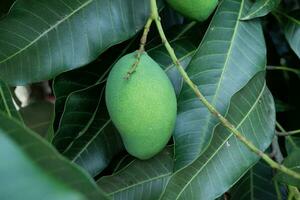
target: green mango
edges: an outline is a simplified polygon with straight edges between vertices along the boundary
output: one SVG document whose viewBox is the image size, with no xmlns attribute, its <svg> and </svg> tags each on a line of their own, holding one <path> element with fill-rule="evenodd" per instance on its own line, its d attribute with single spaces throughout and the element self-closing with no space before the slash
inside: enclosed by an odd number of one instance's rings
<svg viewBox="0 0 300 200">
<path fill-rule="evenodd" d="M 168 4 L 175 10 L 180 13 L 184 16 L 193 20 L 201 21 L 205 21 L 212 13 L 216 7 L 218 3 L 218 0 L 167 0 Z"/>
<path fill-rule="evenodd" d="M 168 142 L 172 134 L 175 124 L 177 112 L 177 105 L 176 96 L 172 85 L 168 77 L 158 64 L 145 53 L 142 53 L 138 66 L 133 74 L 126 78 L 127 73 L 136 61 L 137 51 L 123 57 L 115 64 L 110 73 L 107 81 L 106 90 L 106 103 L 112 121 L 119 131 L 126 149 L 132 155 L 143 160 L 151 158 L 162 150 Z"/>
</svg>

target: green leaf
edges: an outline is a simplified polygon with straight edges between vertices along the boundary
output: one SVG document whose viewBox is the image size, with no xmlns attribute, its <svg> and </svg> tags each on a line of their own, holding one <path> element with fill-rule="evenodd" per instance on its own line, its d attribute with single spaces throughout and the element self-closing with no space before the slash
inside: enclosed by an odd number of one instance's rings
<svg viewBox="0 0 300 200">
<path fill-rule="evenodd" d="M 55 78 L 53 84 L 53 91 L 56 98 L 55 105 L 55 116 L 54 129 L 57 130 L 60 120 L 65 108 L 67 99 L 70 94 L 77 91 L 82 90 L 88 87 L 93 85 L 97 82 L 100 82 L 102 75 L 107 69 L 106 67 L 99 67 L 102 65 L 99 63 L 93 63 L 89 65 L 75 70 L 66 72 L 56 77 Z"/>
<path fill-rule="evenodd" d="M 85 174 L 81 169 L 72 164 L 57 153 L 55 149 L 34 133 L 15 120 L 11 119 L 0 113 L 0 119 L 1 123 L 0 128 L 0 177 L 0 200 L 23 200 L 23 199 L 38 200 L 42 199 L 49 200 L 57 199 L 60 200 L 73 199 L 80 200 L 107 199 L 104 194 L 95 184 L 92 179 Z"/>
<path fill-rule="evenodd" d="M 136 159 L 131 162 L 126 166 L 122 169 L 116 173 L 110 176 L 103 177 L 97 181 L 98 185 L 110 196 L 114 199 L 125 200 L 153 200 L 158 199 L 162 191 L 166 184 L 169 179 L 173 169 L 173 161 L 172 148 L 167 147 L 164 151 L 152 158 L 144 161 Z"/>
<path fill-rule="evenodd" d="M 174 88 L 177 95 L 178 96 L 181 90 L 183 84 L 183 80 L 172 60 L 169 55 L 166 49 L 163 45 L 159 45 L 159 46 L 153 48 L 148 51 L 149 56 L 153 58 L 162 68 L 166 72 L 172 83 Z M 173 48 L 176 53 L 178 59 L 183 67 L 186 68 L 190 62 L 195 52 L 196 48 L 194 44 L 190 41 L 187 39 L 181 39 L 173 41 L 172 40 L 171 44 Z"/>
<path fill-rule="evenodd" d="M 62 118 L 61 118 L 58 130 L 55 135 L 52 142 L 60 152 L 63 152 L 68 146 L 80 133 L 85 131 L 85 129 L 91 122 L 95 116 L 95 111 L 99 107 L 100 100 L 103 94 L 103 84 L 98 84 L 88 88 L 71 93 L 68 97 Z"/>
<path fill-rule="evenodd" d="M 259 157 L 251 151 L 230 132 L 220 124 L 215 129 L 210 145 L 195 162 L 181 170 L 177 171 L 171 178 L 161 199 L 167 200 L 184 199 L 190 200 L 191 199 L 208 200 L 216 198 L 225 192 L 238 180 L 246 173 L 249 168 L 258 161 Z M 266 86 L 264 73 L 258 73 L 245 87 L 233 96 L 226 117 L 237 129 L 243 133 L 246 138 L 250 141 L 258 148 L 263 151 L 267 149 L 271 142 L 275 131 L 275 111 L 273 98 Z"/>
<path fill-rule="evenodd" d="M 289 14 L 283 12 L 279 12 L 283 17 L 283 21 L 282 23 L 284 31 L 285 36 L 289 44 L 298 57 L 300 58 L 300 39 L 299 41 L 300 35 L 300 9 L 298 9 Z"/>
<path fill-rule="evenodd" d="M 144 25 L 149 12 L 149 2 L 146 0 L 118 0 L 114 1 L 108 0 L 93 0 L 71 1 L 63 0 L 59 1 L 37 0 L 20 0 L 15 3 L 10 12 L 0 23 L 0 78 L 6 81 L 10 84 L 16 85 L 50 79 L 63 72 L 83 66 L 95 59 L 108 48 L 129 38 L 136 34 Z"/>
<path fill-rule="evenodd" d="M 62 154 L 71 160 L 71 161 L 76 163 L 85 169 L 92 176 L 96 176 L 106 168 L 110 163 L 113 158 L 123 150 L 123 144 L 120 135 L 108 116 L 105 104 L 105 99 L 104 96 L 101 100 L 100 106 L 98 106 L 94 119 L 85 131 L 71 143 L 69 147 Z"/>
<path fill-rule="evenodd" d="M 21 114 L 25 124 L 31 129 L 39 134 L 44 137 L 46 136 L 51 125 L 52 120 L 54 113 L 54 106 L 52 103 L 45 101 L 36 101 L 38 102 L 34 102 L 29 105 L 25 107 L 20 109 L 20 114 Z"/>
<path fill-rule="evenodd" d="M 273 172 L 272 168 L 262 161 L 260 161 L 245 174 L 233 188 L 230 193 L 231 198 L 229 199 L 234 200 L 273 200 L 277 199 L 277 196 L 275 186 L 272 180 L 273 176 Z"/>
<path fill-rule="evenodd" d="M 12 96 L 9 88 L 6 83 L 1 80 L 0 81 L 0 111 L 4 113 L 8 116 L 16 119 L 22 122 L 23 121 L 21 117 L 14 104 Z"/>
<path fill-rule="evenodd" d="M 288 154 L 288 157 L 284 159 L 283 165 L 287 167 L 296 172 L 300 173 L 300 148 L 295 148 L 289 156 Z M 288 175 L 278 171 L 278 172 L 275 177 L 276 180 L 280 182 L 284 183 L 288 185 L 292 185 L 298 187 L 300 187 L 300 180 L 292 177 Z"/>
<path fill-rule="evenodd" d="M 223 0 L 219 6 L 206 33 L 196 53 L 187 69 L 188 74 L 191 79 L 198 87 L 211 104 L 217 108 L 221 114 L 225 114 L 227 110 L 232 96 L 243 87 L 259 71 L 265 68 L 266 62 L 266 50 L 265 43 L 260 21 L 256 20 L 246 21 L 240 21 L 239 19 L 242 14 L 248 12 L 251 5 L 250 0 Z M 175 139 L 175 155 L 176 159 L 175 166 L 175 171 L 189 164 L 200 156 L 201 152 L 206 148 L 212 136 L 213 129 L 218 122 L 216 119 L 199 100 L 191 89 L 185 84 L 180 94 L 178 101 L 178 114 L 174 137 Z"/>
<path fill-rule="evenodd" d="M 300 137 L 296 136 L 287 136 L 285 141 L 286 149 L 288 154 L 292 153 L 294 150 L 295 149 L 299 148 L 300 150 Z"/>
<path fill-rule="evenodd" d="M 256 0 L 254 4 L 252 5 L 250 10 L 248 11 L 246 15 L 242 17 L 242 20 L 250 20 L 256 18 L 265 16 L 273 10 L 280 4 L 281 0 Z"/>
<path fill-rule="evenodd" d="M 16 0 L 1 0 L 0 14 L 0 18 L 2 18 L 9 10 L 9 9 L 15 1 Z"/>
</svg>

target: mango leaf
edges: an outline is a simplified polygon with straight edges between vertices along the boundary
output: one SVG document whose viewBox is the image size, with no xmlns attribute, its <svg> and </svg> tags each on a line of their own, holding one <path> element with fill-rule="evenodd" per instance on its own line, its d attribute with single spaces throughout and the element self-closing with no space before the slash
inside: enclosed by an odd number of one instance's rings
<svg viewBox="0 0 300 200">
<path fill-rule="evenodd" d="M 80 134 L 77 138 L 75 138 L 65 151 L 64 150 L 63 155 L 84 168 L 92 176 L 96 176 L 106 168 L 114 157 L 118 154 L 123 150 L 123 144 L 121 139 L 117 130 L 112 123 L 108 115 L 105 104 L 105 99 L 102 91 L 102 94 L 98 108 L 97 108 L 95 116 L 92 120 L 91 124 L 87 126 L 85 131 Z"/>
<path fill-rule="evenodd" d="M 109 47 L 125 40 L 136 34 L 143 26 L 149 14 L 149 2 L 146 0 L 124 0 L 120 1 L 102 0 L 93 0 L 71 1 L 63 0 L 59 1 L 37 0 L 19 0 L 14 4 L 9 13 L 0 23 L 0 78 L 6 81 L 10 84 L 17 85 L 49 79 L 50 79 L 63 72 L 83 66 L 90 62 Z"/>
<path fill-rule="evenodd" d="M 287 158 L 285 158 L 283 164 L 296 172 L 300 173 L 300 148 L 295 148 Z M 284 183 L 288 185 L 292 185 L 298 187 L 300 187 L 300 180 L 292 177 L 281 172 L 278 172 L 275 177 L 276 180 L 280 182 Z"/>
<path fill-rule="evenodd" d="M 272 200 L 277 199 L 277 196 L 274 183 L 272 180 L 273 178 L 273 172 L 272 168 L 268 166 L 265 162 L 261 161 L 260 161 L 247 172 L 238 182 L 233 188 L 230 193 L 231 199 L 234 200 Z"/>
<path fill-rule="evenodd" d="M 59 125 L 59 122 L 64 111 L 66 102 L 69 95 L 74 92 L 85 89 L 86 88 L 93 85 L 97 82 L 101 80 L 101 74 L 103 74 L 106 69 L 106 68 L 100 65 L 96 67 L 96 63 L 94 63 L 84 67 L 74 70 L 67 72 L 64 73 L 56 77 L 55 78 L 53 84 L 53 91 L 56 98 L 55 103 L 55 117 L 54 128 L 56 131 Z"/>
<path fill-rule="evenodd" d="M 56 131 L 57 129 L 66 104 L 67 97 L 72 93 L 94 85 L 94 84 L 102 82 L 107 75 L 116 57 L 118 58 L 127 52 L 128 50 L 136 40 L 137 36 L 136 36 L 125 44 L 127 46 L 124 48 L 118 48 L 125 46 L 121 44 L 107 51 L 107 52 L 94 62 L 84 67 L 63 73 L 56 77 L 53 82 L 53 90 L 56 98 L 55 107 L 55 120 L 53 126 Z"/>
<path fill-rule="evenodd" d="M 6 15 L 9 10 L 9 9 L 15 1 L 16 0 L 3 0 L 1 1 L 0 14 L 0 18 L 1 18 L 5 15 Z"/>
<path fill-rule="evenodd" d="M 115 167 L 113 171 L 113 174 L 117 173 L 119 171 L 125 167 L 133 161 L 137 159 L 132 156 L 128 154 L 126 155 L 122 158 L 119 161 Z"/>
<path fill-rule="evenodd" d="M 239 18 L 250 9 L 251 3 L 249 0 L 224 0 L 220 4 L 204 37 L 199 47 L 187 69 L 187 72 L 191 79 L 198 87 L 211 104 L 217 108 L 221 114 L 225 114 L 227 110 L 232 96 L 238 91 L 259 71 L 265 68 L 266 62 L 266 50 L 264 38 L 260 22 L 258 20 L 244 21 L 240 21 Z M 180 94 L 178 101 L 178 114 L 174 137 L 175 139 L 175 171 L 189 164 L 200 156 L 201 152 L 205 149 L 212 136 L 213 129 L 218 122 L 214 116 L 208 112 L 207 108 L 201 103 L 190 88 L 185 84 Z"/>
<path fill-rule="evenodd" d="M 279 4 L 280 4 L 281 0 L 256 0 L 254 4 L 252 5 L 250 10 L 248 11 L 246 15 L 241 18 L 241 20 L 250 20 L 258 17 L 262 17 L 266 15 L 276 8 Z"/>
<path fill-rule="evenodd" d="M 69 103 L 66 106 L 60 122 L 58 130 L 55 135 L 52 142 L 60 152 L 63 152 L 73 140 L 75 138 L 86 128 L 87 124 L 90 124 L 92 119 L 94 119 L 95 115 L 95 111 L 99 107 L 100 100 L 103 94 L 103 90 L 104 84 L 97 84 L 91 87 L 81 90 L 77 91 L 68 96 L 67 102 Z"/>
<path fill-rule="evenodd" d="M 60 199 L 76 199 L 80 200 L 95 199 L 107 199 L 103 192 L 96 186 L 92 179 L 85 174 L 82 170 L 65 159 L 57 153 L 55 149 L 34 133 L 15 120 L 9 118 L 0 112 L 0 119 L 1 123 L 0 128 L 0 177 L 0 200 L 20 200 L 25 199 L 38 200 L 43 199 L 47 200 Z"/>
<path fill-rule="evenodd" d="M 166 72 L 172 83 L 175 90 L 177 96 L 178 96 L 181 90 L 183 84 L 183 80 L 181 75 L 179 73 L 169 55 L 166 49 L 163 45 L 159 45 L 159 46 L 153 48 L 148 51 L 149 56 L 153 58 L 162 68 Z M 195 52 L 196 48 L 194 44 L 190 41 L 186 39 L 177 39 L 179 40 L 172 41 L 171 44 L 176 53 L 178 59 L 184 68 L 186 68 L 190 62 Z"/>
<path fill-rule="evenodd" d="M 300 10 L 298 9 L 289 14 L 283 12 L 279 12 L 283 18 L 283 23 L 282 23 L 284 31 L 285 36 L 290 46 L 299 58 L 300 58 L 300 39 L 299 41 L 300 35 Z"/>
<path fill-rule="evenodd" d="M 162 191 L 166 184 L 169 179 L 173 169 L 173 161 L 172 148 L 168 147 L 158 155 L 148 160 L 143 161 L 136 159 L 130 163 L 122 169 L 116 173 L 110 176 L 103 177 L 97 181 L 99 187 L 105 191 L 111 197 L 116 200 L 153 200 L 158 199 Z"/>
<path fill-rule="evenodd" d="M 19 113 L 16 108 L 13 101 L 12 95 L 9 88 L 7 84 L 1 80 L 0 81 L 0 111 L 4 113 L 8 116 L 16 119 L 22 122 L 23 121 L 20 114 Z"/>
<path fill-rule="evenodd" d="M 291 154 L 294 150 L 298 148 L 300 149 L 300 137 L 296 136 L 289 136 L 287 137 L 286 138 L 285 143 L 286 149 L 288 154 Z"/>
<path fill-rule="evenodd" d="M 214 199 L 221 195 L 225 192 L 249 170 L 259 159 L 257 155 L 251 151 L 230 132 L 220 124 L 216 127 L 210 144 L 203 154 L 190 165 L 181 170 L 177 171 L 171 178 L 161 198 L 162 200 L 187 199 L 192 199 L 207 200 Z M 245 87 L 233 96 L 226 117 L 230 122 L 234 124 L 237 129 L 243 133 L 245 137 L 257 147 L 263 151 L 267 149 L 271 142 L 275 131 L 275 111 L 273 98 L 266 86 L 264 73 L 258 73 Z"/>
<path fill-rule="evenodd" d="M 44 137 L 47 136 L 48 131 L 49 131 L 54 113 L 54 106 L 52 103 L 45 101 L 38 101 L 32 103 L 25 107 L 20 109 L 20 114 L 21 114 L 25 124 L 31 129 L 35 132 L 40 134 L 40 135 Z"/>
</svg>

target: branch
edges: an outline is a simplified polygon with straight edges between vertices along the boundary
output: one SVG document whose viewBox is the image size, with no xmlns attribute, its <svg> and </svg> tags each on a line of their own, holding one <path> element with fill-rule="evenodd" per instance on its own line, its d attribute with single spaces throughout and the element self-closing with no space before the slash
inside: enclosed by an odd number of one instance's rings
<svg viewBox="0 0 300 200">
<path fill-rule="evenodd" d="M 271 159 L 271 158 L 259 149 L 251 142 L 246 139 L 241 132 L 238 131 L 233 124 L 232 124 L 224 117 L 219 113 L 213 105 L 211 105 L 198 88 L 192 81 L 187 74 L 177 58 L 173 49 L 167 39 L 162 26 L 160 17 L 159 17 L 157 5 L 156 0 L 151 0 L 151 17 L 155 22 L 156 25 L 163 44 L 164 44 L 171 58 L 184 80 L 194 92 L 198 98 L 207 108 L 211 113 L 217 117 L 224 127 L 225 127 L 231 132 L 242 142 L 252 151 L 262 158 L 266 162 L 273 168 L 283 172 L 295 178 L 300 179 L 300 174 L 292 170 L 291 170 L 284 166 L 279 164 Z"/>
<path fill-rule="evenodd" d="M 296 69 L 283 66 L 267 66 L 267 70 L 279 70 L 291 72 L 297 74 L 295 75 L 300 75 L 300 70 Z"/>
</svg>

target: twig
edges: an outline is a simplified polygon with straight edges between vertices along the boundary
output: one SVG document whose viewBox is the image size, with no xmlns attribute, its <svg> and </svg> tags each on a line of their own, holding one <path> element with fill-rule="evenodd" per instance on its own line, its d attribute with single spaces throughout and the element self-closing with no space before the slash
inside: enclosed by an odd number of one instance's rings
<svg viewBox="0 0 300 200">
<path fill-rule="evenodd" d="M 128 80 L 132 73 L 133 74 L 138 66 L 138 65 L 140 61 L 141 56 L 144 52 L 145 50 L 145 46 L 147 39 L 148 34 L 150 30 L 151 25 L 153 21 L 153 17 L 151 16 L 150 16 L 147 21 L 146 25 L 145 25 L 143 34 L 140 41 L 140 47 L 138 51 L 137 52 L 136 58 L 136 62 L 133 64 L 131 68 L 127 73 L 124 78 Z"/>
<path fill-rule="evenodd" d="M 283 132 L 278 132 L 277 130 L 276 134 L 279 136 L 289 136 L 293 135 L 298 134 L 300 133 L 300 129 L 291 131 Z"/>
<path fill-rule="evenodd" d="M 211 113 L 217 117 L 224 127 L 225 127 L 231 132 L 251 150 L 259 156 L 273 168 L 278 170 L 291 176 L 295 178 L 300 179 L 300 174 L 292 170 L 291 170 L 284 166 L 279 164 L 271 159 L 270 157 L 259 149 L 251 142 L 246 139 L 241 132 L 236 129 L 234 125 L 230 123 L 227 119 L 220 114 L 213 105 L 211 105 L 198 88 L 192 81 L 189 77 L 180 63 L 177 58 L 175 54 L 174 50 L 169 43 L 162 27 L 158 11 L 156 0 L 151 0 L 151 16 L 154 20 L 163 43 L 165 46 L 171 58 L 184 80 L 194 92 L 199 99 L 207 108 Z"/>
<path fill-rule="evenodd" d="M 267 66 L 267 70 L 279 70 L 291 72 L 297 74 L 295 75 L 300 75 L 300 70 L 287 67 L 283 66 Z"/>
</svg>

